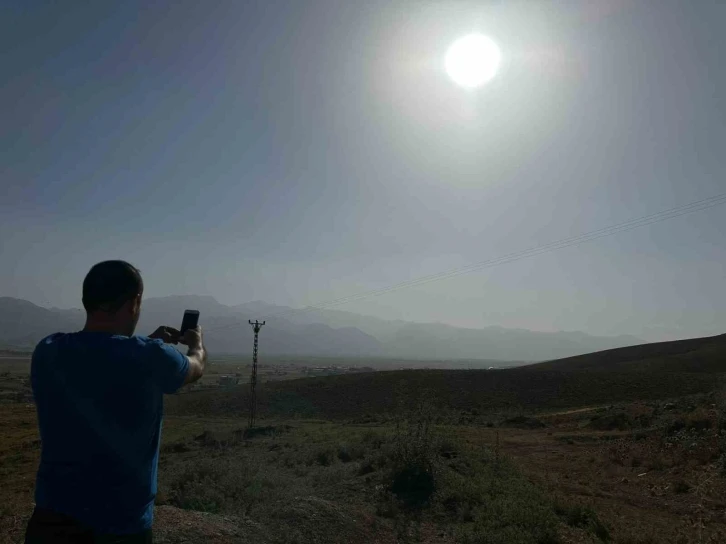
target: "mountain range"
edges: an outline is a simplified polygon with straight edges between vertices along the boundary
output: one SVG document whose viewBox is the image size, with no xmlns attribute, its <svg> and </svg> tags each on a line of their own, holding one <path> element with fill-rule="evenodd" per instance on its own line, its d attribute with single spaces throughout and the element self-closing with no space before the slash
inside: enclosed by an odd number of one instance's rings
<svg viewBox="0 0 726 544">
<path fill-rule="evenodd" d="M 480 359 L 531 362 L 567 357 L 597 351 L 639 344 L 643 341 L 633 336 L 601 337 L 579 332 L 544 332 L 496 327 L 469 329 L 434 323 L 420 323 L 386 320 L 338 310 L 312 309 L 298 310 L 257 301 L 235 306 L 223 305 L 210 296 L 187 295 L 144 299 L 137 333 L 149 334 L 159 325 L 179 326 L 184 309 L 191 308 L 200 310 L 200 322 L 205 332 L 205 340 L 211 352 L 231 354 L 251 352 L 252 331 L 246 320 L 268 319 L 260 335 L 260 348 L 265 354 L 282 355 L 354 357 L 381 357 L 428 360 Z M 0 297 L 0 346 L 10 349 L 29 349 L 43 337 L 57 331 L 68 332 L 78 330 L 84 325 L 85 313 L 79 309 L 44 308 L 22 299 Z"/>
</svg>

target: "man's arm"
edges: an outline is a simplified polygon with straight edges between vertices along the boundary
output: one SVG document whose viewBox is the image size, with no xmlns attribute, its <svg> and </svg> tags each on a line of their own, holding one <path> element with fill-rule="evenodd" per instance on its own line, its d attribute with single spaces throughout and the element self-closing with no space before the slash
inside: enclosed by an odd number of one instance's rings
<svg viewBox="0 0 726 544">
<path fill-rule="evenodd" d="M 183 384 L 186 385 L 194 382 L 201 378 L 205 369 L 207 358 L 207 352 L 204 346 L 203 341 L 201 328 L 198 327 L 193 329 L 189 329 L 185 332 L 184 336 L 179 339 L 179 342 L 188 346 L 188 351 L 187 356 L 189 363 L 189 367 Z"/>
</svg>

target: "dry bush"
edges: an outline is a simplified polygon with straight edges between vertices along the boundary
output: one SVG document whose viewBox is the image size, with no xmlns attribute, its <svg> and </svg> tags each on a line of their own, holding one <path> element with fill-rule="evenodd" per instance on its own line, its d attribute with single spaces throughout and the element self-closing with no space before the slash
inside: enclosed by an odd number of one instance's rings
<svg viewBox="0 0 726 544">
<path fill-rule="evenodd" d="M 438 441 L 433 432 L 433 424 L 435 416 L 435 409 L 430 401 L 420 397 L 411 409 L 400 412 L 395 423 L 390 491 L 399 499 L 404 507 L 418 509 L 428 505 L 436 489 L 435 475 L 438 457 Z"/>
<path fill-rule="evenodd" d="M 609 542 L 611 537 L 609 529 L 602 523 L 596 513 L 591 507 L 579 504 L 575 504 L 564 502 L 558 502 L 555 507 L 555 511 L 562 519 L 569 526 L 588 530 L 603 542 Z"/>
<path fill-rule="evenodd" d="M 261 467 L 251 466 L 242 459 L 226 457 L 214 459 L 209 458 L 192 460 L 177 466 L 172 474 L 166 474 L 162 491 L 169 504 L 185 509 L 215 513 L 249 514 L 251 510 L 280 495 L 284 492 L 286 484 L 272 471 L 264 471 Z"/>
</svg>

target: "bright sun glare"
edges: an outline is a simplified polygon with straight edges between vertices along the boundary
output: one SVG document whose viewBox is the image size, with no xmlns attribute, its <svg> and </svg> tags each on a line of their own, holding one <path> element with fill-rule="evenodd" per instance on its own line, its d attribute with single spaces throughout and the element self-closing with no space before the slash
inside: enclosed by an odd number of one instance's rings
<svg viewBox="0 0 726 544">
<path fill-rule="evenodd" d="M 488 37 L 478 34 L 472 34 L 463 37 L 454 42 L 448 49 L 445 60 L 445 67 L 448 74 L 455 83 L 467 88 L 472 88 L 480 86 L 492 79 L 496 74 L 500 63 L 501 55 L 498 46 Z"/>
</svg>

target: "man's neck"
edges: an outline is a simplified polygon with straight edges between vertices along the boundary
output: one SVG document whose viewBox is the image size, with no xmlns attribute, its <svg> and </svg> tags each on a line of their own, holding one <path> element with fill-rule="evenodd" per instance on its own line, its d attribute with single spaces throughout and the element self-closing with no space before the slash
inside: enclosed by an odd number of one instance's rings
<svg viewBox="0 0 726 544">
<path fill-rule="evenodd" d="M 103 321 L 87 319 L 86 323 L 83 329 L 83 332 L 100 332 L 126 336 L 127 332 L 117 323 L 110 321 Z"/>
</svg>

